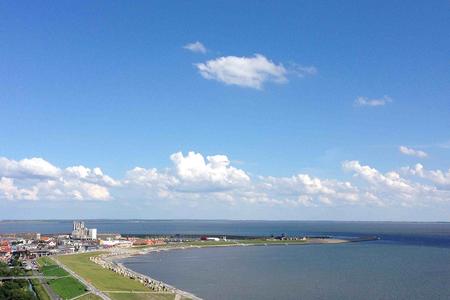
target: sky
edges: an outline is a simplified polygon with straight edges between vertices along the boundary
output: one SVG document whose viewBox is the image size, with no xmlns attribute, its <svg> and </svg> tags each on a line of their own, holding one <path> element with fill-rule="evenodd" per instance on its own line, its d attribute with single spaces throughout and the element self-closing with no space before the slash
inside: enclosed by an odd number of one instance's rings
<svg viewBox="0 0 450 300">
<path fill-rule="evenodd" d="M 81 218 L 335 220 L 450 221 L 450 84 L 449 53 L 450 1 L 206 1 L 2 1 L 0 8 L 0 219 L 40 219 Z"/>
</svg>

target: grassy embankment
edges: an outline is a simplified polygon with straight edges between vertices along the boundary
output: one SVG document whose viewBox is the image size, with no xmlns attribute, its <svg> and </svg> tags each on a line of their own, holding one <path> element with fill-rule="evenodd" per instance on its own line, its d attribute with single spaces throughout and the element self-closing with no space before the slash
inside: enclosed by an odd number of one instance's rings
<svg viewBox="0 0 450 300">
<path fill-rule="evenodd" d="M 68 274 L 68 273 L 49 258 L 45 257 L 37 259 L 40 266 L 40 271 L 46 276 L 59 276 L 62 278 L 48 280 L 48 283 L 51 289 L 63 299 L 70 299 L 83 294 L 86 293 L 86 289 L 84 285 L 80 283 L 77 279 Z"/>
<path fill-rule="evenodd" d="M 172 293 L 161 293 L 153 292 L 137 281 L 120 275 L 112 271 L 105 269 L 89 260 L 89 257 L 101 254 L 101 252 L 97 252 L 93 253 L 88 253 L 60 256 L 59 255 L 58 260 L 73 271 L 82 277 L 87 281 L 106 294 L 113 300 L 165 300 L 174 299 L 175 295 Z"/>
</svg>

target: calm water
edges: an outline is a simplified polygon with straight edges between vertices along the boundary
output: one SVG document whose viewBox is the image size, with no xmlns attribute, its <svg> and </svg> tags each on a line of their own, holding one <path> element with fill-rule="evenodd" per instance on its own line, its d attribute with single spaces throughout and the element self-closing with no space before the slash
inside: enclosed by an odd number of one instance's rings
<svg viewBox="0 0 450 300">
<path fill-rule="evenodd" d="M 124 263 L 133 269 L 169 283 L 207 299 L 450 299 L 450 223 L 345 222 L 316 222 L 224 221 L 146 221 L 131 220 L 127 221 L 98 220 L 86 222 L 88 227 L 96 227 L 101 232 L 111 232 L 145 234 L 178 234 L 265 235 L 285 233 L 289 235 L 320 235 L 351 236 L 378 235 L 383 239 L 379 241 L 334 245 L 320 245 L 216 248 L 169 251 L 126 259 Z M 44 233 L 70 232 L 72 221 L 2 221 L 0 225 L 0 232 L 17 232 L 36 231 Z"/>
<path fill-rule="evenodd" d="M 174 285 L 206 299 L 384 299 L 450 299 L 450 252 L 448 248 L 391 245 L 374 242 L 366 242 L 337 245 L 270 246 L 222 248 L 210 248 L 162 252 L 124 260 L 125 264 L 135 270 Z"/>
</svg>

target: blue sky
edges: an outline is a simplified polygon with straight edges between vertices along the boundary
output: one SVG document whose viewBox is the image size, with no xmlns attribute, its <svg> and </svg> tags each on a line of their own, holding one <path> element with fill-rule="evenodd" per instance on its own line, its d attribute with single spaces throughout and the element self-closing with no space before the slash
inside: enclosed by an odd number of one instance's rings
<svg viewBox="0 0 450 300">
<path fill-rule="evenodd" d="M 197 1 L 161 2 L 139 1 L 131 3 L 108 1 L 24 2 L 0 3 L 0 158 L 0 209 L 8 210 L 7 218 L 45 218 L 68 217 L 294 219 L 450 220 L 450 144 L 449 55 L 449 2 L 359 1 Z M 135 167 L 156 172 L 132 172 Z"/>
</svg>

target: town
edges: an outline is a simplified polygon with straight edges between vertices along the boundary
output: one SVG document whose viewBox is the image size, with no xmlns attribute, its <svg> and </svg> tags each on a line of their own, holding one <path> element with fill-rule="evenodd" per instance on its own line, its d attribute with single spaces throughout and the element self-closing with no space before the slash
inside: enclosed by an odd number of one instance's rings
<svg viewBox="0 0 450 300">
<path fill-rule="evenodd" d="M 108 272 L 113 271 L 121 275 L 116 280 L 123 281 L 132 280 L 131 289 L 143 292 L 151 291 L 157 297 L 159 293 L 166 298 L 178 294 L 185 295 L 187 299 L 196 299 L 194 296 L 158 281 L 127 269 L 119 264 L 102 259 L 98 253 L 109 253 L 116 254 L 145 249 L 155 248 L 169 244 L 181 244 L 188 241 L 221 241 L 217 237 L 187 238 L 164 236 L 123 236 L 119 233 L 99 233 L 96 228 L 88 228 L 83 221 L 74 221 L 72 231 L 68 233 L 50 234 L 43 234 L 35 232 L 19 233 L 6 233 L 0 234 L 0 299 L 29 299 L 46 300 L 75 299 L 86 300 L 111 299 L 61 263 L 59 259 L 72 257 L 77 259 L 85 257 L 80 255 L 87 254 L 88 259 Z"/>
<path fill-rule="evenodd" d="M 98 233 L 96 228 L 87 228 L 84 222 L 80 221 L 73 221 L 73 230 L 70 234 L 66 233 L 58 234 L 24 233 L 18 233 L 0 234 L 0 262 L 9 263 L 16 259 L 23 261 L 26 264 L 28 260 L 34 259 L 43 256 L 91 251 L 96 250 L 114 247 L 148 246 L 163 245 L 170 241 L 175 240 L 168 237 L 138 238 L 140 237 L 124 237 L 119 233 Z"/>
<path fill-rule="evenodd" d="M 34 299 L 43 300 L 78 299 L 82 300 L 119 299 L 121 294 L 131 297 L 130 293 L 150 293 L 155 297 L 164 297 L 164 299 L 201 299 L 191 293 L 178 289 L 166 283 L 136 272 L 123 265 L 119 260 L 127 257 L 177 249 L 212 247 L 317 244 L 350 242 L 347 240 L 336 239 L 329 236 L 288 236 L 284 234 L 265 237 L 248 236 L 172 235 L 156 235 L 101 232 L 94 228 L 90 228 L 82 221 L 73 221 L 72 231 L 68 233 L 49 234 L 32 232 L 0 234 L 0 299 Z M 19 293 L 26 293 L 18 298 L 7 296 Z M 95 273 L 95 278 L 90 276 Z"/>
</svg>

